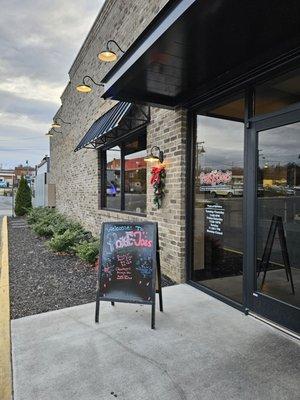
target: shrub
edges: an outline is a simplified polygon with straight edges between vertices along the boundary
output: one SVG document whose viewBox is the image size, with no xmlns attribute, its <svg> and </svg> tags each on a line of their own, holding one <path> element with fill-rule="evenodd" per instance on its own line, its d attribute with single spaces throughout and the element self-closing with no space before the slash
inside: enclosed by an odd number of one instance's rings
<svg viewBox="0 0 300 400">
<path fill-rule="evenodd" d="M 49 241 L 48 242 L 48 246 L 53 250 L 59 252 L 67 252 L 71 250 L 75 244 L 80 242 L 83 238 L 83 234 L 82 230 L 71 230 L 67 229 L 64 233 L 60 234 L 54 234 L 53 238 Z"/>
<path fill-rule="evenodd" d="M 73 251 L 83 260 L 89 262 L 95 262 L 99 249 L 99 244 L 90 232 L 84 230 L 80 224 L 72 221 L 57 212 L 53 209 L 38 207 L 30 210 L 28 214 L 28 222 L 32 227 L 32 228 L 37 235 L 52 238 L 47 243 L 48 247 L 57 252 L 68 252 Z"/>
<path fill-rule="evenodd" d="M 53 235 L 53 229 L 51 225 L 50 226 L 48 222 L 42 220 L 33 225 L 33 229 L 36 234 L 40 236 L 48 237 L 52 237 Z"/>
<path fill-rule="evenodd" d="M 31 225 L 38 223 L 42 221 L 49 221 L 49 224 L 56 214 L 55 210 L 47 208 L 38 207 L 36 208 L 32 208 L 29 212 L 27 218 L 28 223 Z"/>
<path fill-rule="evenodd" d="M 31 197 L 31 191 L 25 178 L 22 176 L 20 180 L 19 186 L 16 194 L 15 205 L 15 212 L 17 216 L 21 216 L 24 215 L 30 211 L 28 210 L 32 208 Z"/>
<path fill-rule="evenodd" d="M 100 244 L 99 241 L 95 240 L 91 242 L 86 241 L 86 240 L 80 243 L 73 247 L 73 249 L 78 257 L 83 260 L 90 263 L 94 263 L 96 260 L 98 256 L 99 252 L 99 248 Z"/>
<path fill-rule="evenodd" d="M 76 223 L 68 220 L 63 217 L 64 216 L 58 215 L 56 219 L 54 220 L 52 224 L 53 234 L 62 234 L 66 231 L 68 230 L 73 231 L 82 231 L 83 233 L 83 229 L 79 223 Z"/>
</svg>

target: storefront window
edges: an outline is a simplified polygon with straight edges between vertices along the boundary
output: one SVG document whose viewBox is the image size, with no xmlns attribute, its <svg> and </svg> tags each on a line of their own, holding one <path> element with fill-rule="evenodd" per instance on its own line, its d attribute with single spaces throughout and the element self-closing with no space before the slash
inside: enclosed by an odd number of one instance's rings
<svg viewBox="0 0 300 400">
<path fill-rule="evenodd" d="M 104 160 L 103 169 L 104 178 L 101 189 L 106 196 L 102 196 L 102 208 L 128 212 L 140 213 L 144 214 L 146 211 L 146 162 L 143 160 L 146 155 L 146 134 L 142 134 L 116 146 L 100 152 Z"/>
<path fill-rule="evenodd" d="M 197 134 L 195 158 L 195 197 L 194 220 L 194 247 L 193 280 L 238 302 L 242 303 L 243 247 L 243 225 L 242 221 L 243 207 L 243 191 L 244 177 L 243 155 L 244 123 L 236 121 L 200 115 L 197 119 Z"/>
<path fill-rule="evenodd" d="M 120 209 L 121 205 L 121 149 L 118 145 L 106 151 L 106 196 L 106 207 L 112 209 Z"/>
<path fill-rule="evenodd" d="M 124 189 L 125 193 L 125 210 L 140 213 L 146 213 L 146 163 L 144 159 L 147 155 L 145 146 L 146 146 L 145 140 L 136 140 L 124 146 L 125 169 L 125 185 Z"/>
</svg>

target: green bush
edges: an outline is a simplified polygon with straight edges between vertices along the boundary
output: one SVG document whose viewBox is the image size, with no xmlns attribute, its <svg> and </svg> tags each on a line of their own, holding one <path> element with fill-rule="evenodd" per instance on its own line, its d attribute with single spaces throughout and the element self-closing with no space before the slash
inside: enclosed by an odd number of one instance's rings
<svg viewBox="0 0 300 400">
<path fill-rule="evenodd" d="M 93 237 L 91 233 L 84 230 L 81 225 L 68 219 L 53 209 L 38 207 L 30 210 L 27 218 L 29 223 L 36 234 L 50 239 L 47 243 L 48 247 L 57 252 L 70 252 L 74 251 L 78 257 L 85 261 L 92 263 L 95 262 L 99 251 L 99 242 Z"/>
<path fill-rule="evenodd" d="M 67 252 L 73 249 L 73 248 L 75 244 L 80 242 L 83 238 L 83 234 L 82 230 L 71 230 L 67 229 L 64 233 L 60 234 L 54 234 L 54 235 L 50 241 L 48 241 L 48 246 L 53 250 L 59 252 Z"/>
<path fill-rule="evenodd" d="M 62 234 L 66 231 L 68 230 L 73 231 L 82 231 L 83 233 L 83 229 L 79 223 L 77 223 L 67 220 L 63 217 L 61 215 L 57 215 L 59 216 L 54 220 L 52 224 L 53 234 Z"/>
<path fill-rule="evenodd" d="M 62 215 L 56 212 L 55 210 L 46 208 L 40 208 L 40 207 L 31 210 L 28 216 L 28 222 L 32 227 L 34 231 L 37 235 L 47 237 L 51 237 L 55 235 L 59 235 L 63 234 L 66 230 L 73 231 L 80 231 L 84 233 L 83 229 L 79 223 L 76 223 L 69 220 Z"/>
<path fill-rule="evenodd" d="M 40 236 L 48 237 L 52 237 L 53 235 L 53 227 L 47 221 L 43 220 L 41 220 L 33 225 L 33 229 L 36 234 Z"/>
<path fill-rule="evenodd" d="M 30 225 L 40 222 L 41 220 L 49 217 L 56 213 L 54 209 L 52 209 L 44 207 L 31 208 L 27 216 L 27 220 Z"/>
<path fill-rule="evenodd" d="M 19 186 L 16 194 L 15 205 L 15 212 L 17 216 L 22 216 L 28 213 L 31 208 L 32 208 L 31 197 L 31 191 L 25 178 L 22 176 L 20 180 Z"/>
<path fill-rule="evenodd" d="M 29 212 L 27 216 L 27 221 L 29 225 L 31 225 L 37 222 L 40 217 L 40 216 L 45 209 L 41 207 L 36 207 L 38 208 L 32 208 Z"/>
<path fill-rule="evenodd" d="M 73 247 L 73 249 L 78 257 L 83 260 L 90 263 L 94 263 L 96 260 L 99 254 L 99 248 L 100 244 L 99 241 L 95 240 L 91 242 L 86 241 L 86 240 L 80 243 Z"/>
</svg>

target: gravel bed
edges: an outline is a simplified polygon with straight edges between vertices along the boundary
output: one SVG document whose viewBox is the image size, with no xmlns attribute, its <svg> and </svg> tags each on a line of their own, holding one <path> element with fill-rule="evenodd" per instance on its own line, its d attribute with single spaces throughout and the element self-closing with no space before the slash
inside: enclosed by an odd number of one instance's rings
<svg viewBox="0 0 300 400">
<path fill-rule="evenodd" d="M 11 318 L 14 319 L 40 313 L 83 304 L 95 301 L 96 294 L 95 293 L 96 288 L 97 272 L 95 268 L 89 264 L 82 261 L 76 257 L 71 255 L 63 255 L 57 254 L 48 249 L 45 244 L 45 240 L 38 237 L 35 234 L 28 226 L 25 218 L 9 218 L 9 246 L 10 280 Z M 169 286 L 175 283 L 167 277 L 163 275 L 162 280 L 162 286 Z"/>
<path fill-rule="evenodd" d="M 32 230 L 27 226 L 26 219 L 22 218 L 9 219 L 9 251 L 10 275 L 11 318 L 14 319 L 30 315 L 63 308 L 87 303 L 95 301 L 95 295 L 96 281 L 97 277 L 95 268 L 89 264 L 82 261 L 75 256 L 67 255 L 60 255 L 56 254 L 47 248 L 44 240 L 36 236 Z"/>
</svg>

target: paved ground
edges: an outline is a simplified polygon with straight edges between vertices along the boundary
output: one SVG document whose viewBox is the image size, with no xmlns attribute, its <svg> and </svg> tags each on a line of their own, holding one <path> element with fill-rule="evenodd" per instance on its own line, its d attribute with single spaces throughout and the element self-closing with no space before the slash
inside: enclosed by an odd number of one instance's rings
<svg viewBox="0 0 300 400">
<path fill-rule="evenodd" d="M 115 397 L 126 400 L 283 400 L 298 400 L 300 391 L 300 343 L 267 325 L 228 306 L 186 284 L 163 288 L 165 313 L 157 313 L 157 330 L 150 330 L 150 307 L 117 303 L 114 308 L 108 303 L 101 303 L 100 324 L 94 324 L 94 303 L 23 318 L 12 321 L 12 332 L 15 400 L 109 400 Z"/>
<path fill-rule="evenodd" d="M 0 218 L 1 220 L 1 216 L 8 215 L 6 216 L 11 216 L 12 214 L 12 197 L 4 196 L 0 196 Z"/>
</svg>

